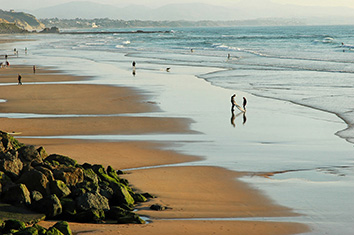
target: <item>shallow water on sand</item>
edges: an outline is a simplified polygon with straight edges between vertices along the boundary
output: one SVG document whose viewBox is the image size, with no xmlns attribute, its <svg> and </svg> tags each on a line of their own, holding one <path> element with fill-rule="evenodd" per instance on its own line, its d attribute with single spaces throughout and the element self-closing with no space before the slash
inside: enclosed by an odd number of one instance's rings
<svg viewBox="0 0 354 236">
<path fill-rule="evenodd" d="M 141 44 L 135 47 L 124 44 L 115 51 L 110 46 L 122 41 L 126 42 L 128 36 L 110 36 L 106 38 L 96 35 L 89 38 L 90 42 L 73 37 L 66 38 L 43 36 L 40 41 L 17 43 L 17 47 L 29 48 L 30 55 L 16 59 L 21 64 L 53 66 L 73 74 L 95 76 L 89 83 L 131 86 L 145 91 L 150 96 L 150 102 L 156 102 L 165 112 L 145 114 L 155 116 L 189 117 L 196 121 L 191 128 L 202 133 L 190 135 L 164 135 L 104 136 L 76 136 L 71 138 L 109 139 L 122 140 L 153 140 L 176 143 L 172 148 L 180 152 L 202 156 L 205 160 L 186 164 L 220 166 L 233 170 L 250 173 L 243 180 L 262 191 L 280 204 L 287 206 L 305 215 L 292 220 L 310 224 L 315 234 L 352 234 L 354 230 L 352 224 L 354 218 L 353 199 L 354 188 L 353 149 L 352 145 L 334 134 L 349 127 L 334 114 L 294 104 L 298 103 L 334 112 L 342 116 L 351 114 L 351 104 L 342 102 L 343 97 L 350 97 L 352 66 L 347 62 L 352 53 L 343 54 L 333 43 L 313 42 L 314 47 L 304 51 L 292 49 L 291 54 L 293 58 L 285 58 L 286 45 L 281 44 L 282 50 L 275 50 L 277 40 L 289 40 L 280 36 L 268 42 L 266 36 L 261 37 L 263 32 L 252 28 L 254 40 L 253 48 L 227 48 L 239 53 L 230 61 L 225 60 L 225 44 L 215 45 L 205 43 L 204 47 L 213 47 L 218 50 L 206 50 L 199 53 L 200 48 L 195 49 L 193 53 L 188 52 L 189 46 L 184 42 L 184 52 L 176 46 L 168 51 L 156 42 L 149 42 L 148 36 L 155 40 L 156 35 L 140 36 Z M 230 95 L 237 93 L 236 101 L 240 104 L 244 95 L 248 100 L 247 113 L 231 113 L 230 106 Z M 321 58 L 317 46 L 323 50 L 338 52 L 337 58 Z M 214 35 L 204 31 L 204 37 L 192 38 L 200 44 L 205 37 L 212 42 Z M 331 75 L 345 84 L 340 88 L 331 80 Z M 137 70 L 133 77 L 131 64 L 133 60 L 137 61 Z M 248 92 L 263 96 L 275 97 L 279 99 L 264 98 L 252 95 Z M 299 42 L 306 44 L 306 37 L 302 34 Z M 262 173 L 275 173 L 267 178 L 261 177 Z M 345 64 L 345 73 L 330 72 L 342 69 Z M 223 34 L 222 38 L 235 37 L 230 35 Z M 169 73 L 165 71 L 165 67 L 172 67 Z M 311 64 L 307 58 L 311 50 Z M 352 133 L 346 129 L 347 136 L 351 137 Z M 181 35 L 163 35 L 168 38 Z M 134 44 L 134 39 L 130 38 L 130 45 Z M 349 39 L 343 34 L 340 39 Z M 323 33 L 316 38 L 322 38 Z M 294 44 L 299 41 L 290 41 Z"/>
</svg>

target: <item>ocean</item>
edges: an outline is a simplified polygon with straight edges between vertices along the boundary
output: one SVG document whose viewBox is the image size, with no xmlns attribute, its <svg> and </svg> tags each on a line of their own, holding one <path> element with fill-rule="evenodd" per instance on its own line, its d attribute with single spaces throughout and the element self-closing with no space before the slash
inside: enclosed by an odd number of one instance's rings
<svg viewBox="0 0 354 236">
<path fill-rule="evenodd" d="M 17 42 L 12 44 L 24 54 L 24 47 L 28 48 L 28 55 L 20 57 L 21 64 L 52 66 L 72 74 L 93 76 L 89 83 L 125 85 L 141 89 L 151 96 L 164 112 L 143 115 L 160 116 L 187 117 L 195 121 L 191 128 L 200 133 L 188 135 L 158 135 L 76 136 L 72 138 L 131 140 L 154 140 L 174 143 L 173 150 L 203 157 L 203 161 L 181 165 L 212 165 L 247 173 L 242 180 L 259 189 L 276 202 L 292 208 L 303 216 L 291 218 L 263 218 L 259 220 L 279 220 L 301 222 L 311 225 L 311 234 L 354 234 L 354 208 L 354 155 L 353 151 L 354 135 L 354 51 L 350 50 L 354 42 L 354 26 L 283 26 L 279 27 L 186 28 L 160 29 L 128 29 L 149 31 L 168 31 L 148 34 L 142 33 L 117 33 L 126 29 L 91 29 L 95 32 L 111 30 L 111 34 L 58 34 L 15 36 L 20 38 L 35 39 L 35 41 Z M 230 112 L 230 98 L 233 93 L 237 93 L 236 101 L 242 105 L 242 96 L 247 97 L 248 102 L 246 115 Z M 0 114 L 9 117 L 35 117 L 39 114 Z M 132 74 L 131 61 L 137 62 L 136 74 Z M 0 45 L 0 54 L 9 52 Z M 266 178 L 259 176 L 264 173 L 274 173 Z M 172 68 L 167 73 L 166 68 Z"/>
</svg>

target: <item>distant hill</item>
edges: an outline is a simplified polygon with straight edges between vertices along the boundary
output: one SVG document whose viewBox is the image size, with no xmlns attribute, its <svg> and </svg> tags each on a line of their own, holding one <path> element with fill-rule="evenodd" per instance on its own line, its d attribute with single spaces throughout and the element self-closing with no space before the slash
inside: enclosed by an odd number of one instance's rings
<svg viewBox="0 0 354 236">
<path fill-rule="evenodd" d="M 170 4 L 157 8 L 153 8 L 137 5 L 132 5 L 125 7 L 119 7 L 105 4 L 95 3 L 88 1 L 75 1 L 56 5 L 56 6 L 39 9 L 31 12 L 39 18 L 48 18 L 71 19 L 81 18 L 85 19 L 104 18 L 127 20 L 175 21 L 180 20 L 191 21 L 214 20 L 222 21 L 243 20 L 251 20 L 263 18 L 289 18 L 306 19 L 309 24 L 354 24 L 354 9 L 345 7 L 329 7 L 303 6 L 275 3 L 270 0 L 243 0 L 236 3 L 233 8 L 229 7 L 216 6 L 200 3 Z"/>
<path fill-rule="evenodd" d="M 172 4 L 153 9 L 145 6 L 137 5 L 132 5 L 121 8 L 109 5 L 96 3 L 85 1 L 75 1 L 73 2 L 65 3 L 50 7 L 39 9 L 31 12 L 39 18 L 55 18 L 68 19 L 83 18 L 87 19 L 100 18 L 104 18 L 128 20 L 191 20 L 195 21 L 200 20 L 232 20 L 238 17 L 235 16 L 242 14 L 236 10 L 222 7 L 199 3 L 181 4 Z"/>
<path fill-rule="evenodd" d="M 37 30 L 35 31 L 41 30 L 45 27 L 35 16 L 22 12 L 6 11 L 0 10 L 0 22 L 2 22 L 2 27 L 3 31 L 7 26 L 9 30 L 10 28 L 15 31 L 15 28 L 10 25 L 14 25 L 23 30 L 32 31 Z"/>
</svg>

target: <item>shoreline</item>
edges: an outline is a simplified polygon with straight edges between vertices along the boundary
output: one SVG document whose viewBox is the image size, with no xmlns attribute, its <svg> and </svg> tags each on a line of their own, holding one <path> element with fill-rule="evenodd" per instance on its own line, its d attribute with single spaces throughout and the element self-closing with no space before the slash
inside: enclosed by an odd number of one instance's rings
<svg viewBox="0 0 354 236">
<path fill-rule="evenodd" d="M 294 233 L 302 233 L 307 231 L 308 230 L 307 226 L 303 225 L 302 224 L 300 228 L 300 225 L 295 223 L 277 223 L 271 222 L 273 223 L 267 222 L 253 222 L 253 224 L 261 227 L 262 226 L 262 231 L 257 232 L 255 231 L 251 234 L 275 234 L 280 232 L 281 234 Z M 51 146 L 47 147 L 46 145 L 43 145 L 50 154 L 52 149 L 54 151 L 62 150 L 62 154 L 65 154 L 65 152 L 70 150 L 72 151 L 76 149 L 80 146 L 84 148 L 85 146 L 82 141 L 74 140 L 56 140 L 58 141 L 45 139 L 43 140 L 36 139 L 32 139 L 29 141 L 33 144 L 42 145 L 41 141 L 42 142 L 49 142 Z M 240 227 L 235 227 L 228 223 L 222 222 L 213 222 L 213 224 L 215 228 L 214 230 L 218 230 L 216 229 L 219 228 L 219 230 L 214 233 L 220 234 L 224 234 L 228 232 L 227 234 L 237 234 L 243 232 L 240 228 L 241 226 L 246 227 L 242 229 L 247 230 L 247 225 L 250 223 L 248 222 L 238 222 L 239 226 Z M 145 146 L 138 142 L 131 142 L 129 145 L 128 143 L 126 148 L 127 152 L 126 154 L 122 154 L 121 158 L 127 157 L 127 155 L 133 156 L 138 154 L 134 154 L 132 150 L 133 148 L 128 145 L 139 146 L 140 144 L 141 151 L 140 155 L 146 154 L 146 146 Z M 184 159 L 180 157 L 182 156 L 186 156 L 181 154 L 175 153 L 176 156 L 172 157 L 169 161 L 164 161 L 169 164 L 176 163 L 186 162 L 194 160 L 196 160 L 200 157 L 195 157 L 191 156 Z M 175 228 L 170 228 L 164 230 L 168 230 L 165 232 L 161 232 L 160 229 L 155 229 L 155 231 L 151 233 L 154 234 L 174 234 L 172 229 L 176 229 L 175 230 L 179 227 L 182 222 L 178 221 L 173 221 L 173 223 L 169 222 L 175 225 Z M 162 159 L 166 158 L 166 156 L 169 157 L 174 152 L 168 150 L 166 155 L 166 150 L 162 150 L 158 148 L 156 150 L 156 147 L 152 148 L 153 145 L 147 148 L 150 148 L 149 150 L 153 153 L 157 153 L 158 152 L 162 155 Z M 139 171 L 128 171 L 132 173 L 126 177 L 134 179 L 134 175 L 138 175 L 137 173 L 141 172 L 145 172 L 145 171 L 155 173 L 159 171 L 165 171 L 168 169 L 164 168 L 158 168 L 154 169 Z M 196 221 L 195 223 L 193 220 L 193 223 L 189 222 L 188 223 L 193 230 L 191 229 L 193 231 L 188 231 L 190 235 L 191 234 L 195 234 L 200 231 L 196 230 L 201 227 L 202 222 Z M 143 178 L 138 178 L 133 181 L 132 179 L 132 183 L 134 187 L 135 185 L 138 189 L 142 189 L 144 191 L 149 191 L 146 188 L 147 183 L 138 183 L 138 179 L 145 179 Z M 126 231 L 124 232 L 127 234 L 134 234 L 134 232 L 131 228 L 118 225 L 116 225 L 111 227 L 116 227 L 117 232 L 114 233 L 123 232 L 124 227 Z M 95 159 L 95 154 L 91 159 L 86 156 L 84 157 L 80 157 L 80 161 L 76 156 L 72 156 L 72 158 L 76 159 L 80 162 L 81 161 L 87 161 L 87 159 L 92 160 L 96 160 L 97 163 L 97 158 Z M 286 215 L 284 216 L 292 215 L 289 210 L 289 209 L 282 207 L 280 207 L 280 211 L 282 214 L 279 215 Z M 29 109 L 26 111 L 35 111 L 34 113 L 38 112 L 35 105 L 31 104 L 26 104 L 26 105 L 22 107 L 26 107 Z M 203 182 L 203 178 L 200 178 L 200 172 L 203 172 L 201 171 L 190 171 L 190 174 L 196 174 L 195 178 L 199 181 Z M 203 167 L 198 167 L 196 168 L 201 168 L 203 171 L 208 170 L 207 173 L 210 173 L 211 169 L 213 171 L 219 169 L 217 170 L 221 170 L 221 168 Z M 165 218 L 164 213 L 168 212 L 169 213 L 175 210 L 170 210 L 172 211 L 156 212 L 157 216 L 155 214 L 154 218 L 158 218 L 158 217 Z M 289 227 L 288 231 L 286 231 L 287 227 L 283 228 L 285 231 L 277 231 L 275 228 L 281 225 L 288 225 Z M 16 119 L 12 119 L 13 123 L 12 122 L 10 126 L 16 126 L 16 124 L 24 122 L 22 121 L 24 120 Z M 264 216 L 270 214 L 268 213 L 275 209 L 270 208 L 266 210 L 260 212 L 263 214 L 257 213 Z M 264 203 L 271 203 L 267 201 L 262 201 L 266 198 L 260 194 L 255 190 L 254 189 L 254 192 L 260 195 L 258 197 L 262 199 L 260 202 Z M 57 114 L 50 109 L 50 106 L 47 106 L 46 114 Z M 220 227 L 225 225 L 228 225 L 230 231 L 220 230 Z M 37 85 L 32 85 L 34 86 L 27 85 L 29 86 L 19 86 L 22 87 L 29 87 L 25 89 L 33 90 Z M 140 165 L 130 163 L 126 163 L 127 168 L 130 167 L 135 167 Z M 160 164 L 161 165 L 160 161 L 156 161 L 155 163 L 150 161 L 150 166 L 155 166 Z M 164 197 L 160 198 L 157 198 L 158 201 L 163 201 L 163 202 L 167 201 L 167 203 L 169 199 L 167 196 L 166 199 Z M 105 164 L 109 163 L 111 164 L 110 160 L 100 160 L 100 164 Z M 25 125 L 24 125 L 21 131 L 27 132 L 28 128 L 30 128 Z M 169 133 L 172 131 L 170 130 L 163 129 L 159 131 L 161 132 Z M 186 167 L 176 167 L 178 171 L 179 170 L 184 170 L 189 168 Z M 107 145 L 109 145 L 104 142 L 97 142 L 97 145 L 103 145 L 103 146 Z M 92 143 L 96 143 L 94 141 L 92 142 L 88 142 L 87 146 L 85 147 L 91 146 L 92 148 Z M 218 182 L 217 181 L 217 185 L 224 185 L 223 181 L 225 180 Z M 11 99 L 1 97 L 1 99 L 4 99 L 11 103 Z M 95 233 L 99 232 L 103 234 L 107 234 L 107 232 L 103 231 L 95 231 Z M 25 143 L 29 144 L 25 141 L 29 139 L 20 139 L 20 141 Z M 12 108 L 12 110 L 6 110 L 8 111 L 17 112 L 16 108 Z M 201 197 L 203 196 L 202 191 L 197 194 L 200 198 Z M 94 85 L 95 89 L 100 89 L 100 85 Z M 78 110 L 79 109 L 75 108 L 73 110 L 73 114 L 75 114 Z M 87 113 L 87 110 L 83 109 L 82 110 L 81 109 L 82 113 L 83 114 Z M 45 123 L 46 122 L 46 118 L 41 118 L 43 119 L 38 119 Z M 221 173 L 225 173 L 228 172 L 226 169 L 222 169 Z M 203 213 L 204 210 L 205 212 L 205 207 L 199 206 Z M 234 177 L 229 177 L 229 181 L 233 182 Z M 190 196 L 188 192 L 187 192 L 185 197 L 188 199 Z M 144 226 L 149 228 L 154 225 L 153 223 L 146 226 Z M 149 132 L 153 132 L 153 130 L 157 128 L 155 127 L 148 131 Z M 95 132 L 100 134 L 100 129 L 97 129 Z M 156 118 L 156 117 L 152 119 L 158 119 L 160 123 L 161 119 L 163 118 Z M 50 85 L 40 85 L 45 87 L 50 87 Z M 107 148 L 103 148 L 101 147 L 100 151 L 101 150 L 107 150 Z M 244 213 L 249 211 L 251 209 L 246 209 L 248 210 L 244 210 Z M 139 129 L 137 129 L 136 131 L 137 135 L 139 133 Z M 153 181 L 155 186 L 156 181 L 158 181 L 158 179 Z M 184 132 L 188 134 L 188 132 L 185 128 Z M 148 165 L 149 161 L 148 161 L 143 165 Z M 205 188 L 206 186 L 203 186 L 203 188 L 198 190 L 206 189 Z M 101 227 L 102 228 L 99 224 L 98 226 L 97 224 L 97 229 Z M 136 230 L 136 234 L 138 234 L 139 230 L 137 229 Z M 155 175 L 149 174 L 146 176 L 153 176 Z M 50 224 L 50 222 L 46 222 L 43 224 Z M 73 76 L 73 81 L 77 78 Z M 17 85 L 14 89 L 19 89 Z M 115 144 L 117 143 L 111 142 L 109 143 L 111 144 Z M 189 188 L 192 184 L 190 183 L 188 184 Z M 272 204 L 269 204 L 268 208 L 272 206 Z M 13 103 L 12 106 L 18 106 Z M 77 130 L 72 132 L 74 133 L 79 131 Z M 117 168 L 121 169 L 123 168 L 118 166 Z M 0 106 L 4 105 L 4 103 L 1 103 Z M 239 184 L 243 185 L 247 185 L 243 183 L 244 184 L 239 183 Z M 251 216 L 247 212 L 246 215 Z M 131 117 L 129 117 L 129 120 L 132 120 Z M 175 129 L 180 131 L 180 128 Z M 119 133 L 119 131 L 115 130 L 114 131 Z M 192 210 L 192 215 L 195 214 Z M 134 228 L 139 228 L 139 227 L 134 226 Z M 57 129 L 62 129 L 59 127 L 57 127 Z M 127 133 L 129 133 L 129 129 L 128 128 Z M 193 167 L 188 167 L 193 169 L 195 168 Z M 147 232 L 140 232 L 144 234 Z M 1 119 L 8 119 L 6 118 L 0 118 Z M 52 105 L 53 107 L 53 103 L 49 103 Z M 111 113 L 116 113 L 116 111 L 115 111 Z M 176 121 L 172 121 L 173 124 Z M 83 127 L 80 129 L 84 129 L 84 125 Z M 80 150 L 79 153 L 83 153 Z M 218 192 L 218 194 L 223 194 L 219 192 Z M 227 217 L 225 214 L 223 217 Z M 235 193 L 236 195 L 236 193 L 238 189 L 237 189 Z M 274 211 L 279 211 L 276 207 L 277 210 Z M 211 213 L 206 213 L 207 215 Z M 145 111 L 141 111 L 139 112 L 143 112 Z M 81 119 L 83 118 L 79 118 L 77 119 Z M 176 177 L 174 177 L 175 179 L 176 181 Z M 161 190 L 157 190 L 155 191 L 159 191 Z M 237 204 L 239 203 L 235 203 L 233 204 Z M 31 106 L 32 105 L 32 108 L 30 108 Z M 185 123 L 185 120 L 184 122 L 181 123 Z M 113 88 L 116 89 L 116 87 Z M 23 112 L 22 109 L 21 112 Z M 27 126 L 29 126 L 28 123 Z M 116 164 L 119 165 L 119 163 Z M 263 228 L 264 225 L 265 228 Z M 74 101 L 76 100 L 71 100 Z M 5 108 L 8 109 L 10 108 Z M 105 114 L 107 113 L 102 113 Z M 71 154 L 74 155 L 76 154 Z M 200 183 L 202 182 L 197 182 Z M 211 204 L 206 204 L 209 205 Z M 272 215 L 271 213 L 270 216 Z"/>
</svg>

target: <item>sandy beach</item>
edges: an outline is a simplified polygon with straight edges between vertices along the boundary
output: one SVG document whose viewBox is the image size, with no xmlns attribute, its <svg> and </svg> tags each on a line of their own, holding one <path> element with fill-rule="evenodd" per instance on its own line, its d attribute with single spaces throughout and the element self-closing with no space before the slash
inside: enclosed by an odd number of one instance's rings
<svg viewBox="0 0 354 236">
<path fill-rule="evenodd" d="M 0 70 L 0 83 L 9 85 L 0 86 L 0 99 L 7 102 L 0 102 L 0 113 L 19 113 L 41 114 L 45 117 L 23 118 L 20 114 L 15 118 L 0 118 L 0 130 L 18 132 L 25 136 L 29 136 L 33 138 L 20 138 L 20 142 L 44 147 L 48 153 L 56 153 L 69 156 L 81 163 L 87 162 L 101 164 L 105 166 L 111 165 L 114 169 L 124 169 L 190 162 L 198 160 L 202 157 L 184 155 L 173 151 L 174 142 L 124 141 L 102 141 L 52 138 L 47 139 L 40 136 L 91 135 L 113 134 L 117 135 L 164 134 L 192 134 L 190 127 L 193 121 L 187 118 L 161 117 L 144 117 L 143 112 L 157 112 L 161 109 L 142 92 L 128 87 L 113 87 L 102 85 L 76 84 L 43 84 L 38 82 L 55 82 L 82 81 L 89 78 L 63 75 L 59 71 L 41 68 L 34 75 L 30 66 L 10 66 L 12 67 Z M 294 223 L 263 221 L 226 220 L 227 218 L 268 217 L 285 217 L 298 215 L 291 210 L 277 204 L 257 190 L 238 180 L 243 174 L 212 166 L 179 166 L 129 170 L 124 177 L 129 180 L 133 188 L 143 192 L 148 192 L 158 197 L 137 207 L 138 214 L 149 217 L 151 223 L 144 225 L 70 224 L 74 234 L 233 234 L 294 234 L 303 233 L 309 230 L 306 225 Z M 167 211 L 154 211 L 147 209 L 153 202 L 169 207 Z M 16 85 L 18 72 L 23 75 L 23 86 Z M 46 227 L 51 226 L 53 222 L 48 221 L 40 223 Z M 216 220 L 203 220 L 199 218 L 219 218 Z M 51 117 L 45 115 L 65 115 Z"/>
</svg>

